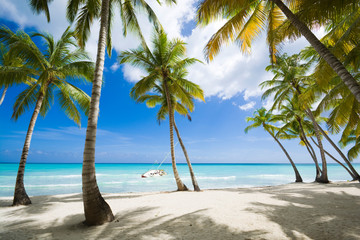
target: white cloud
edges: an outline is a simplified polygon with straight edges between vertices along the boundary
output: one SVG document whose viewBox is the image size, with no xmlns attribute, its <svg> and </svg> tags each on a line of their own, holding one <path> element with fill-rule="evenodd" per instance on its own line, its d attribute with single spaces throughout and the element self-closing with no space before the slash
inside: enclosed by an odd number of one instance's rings
<svg viewBox="0 0 360 240">
<path fill-rule="evenodd" d="M 117 71 L 119 69 L 120 65 L 119 63 L 115 62 L 110 68 L 112 71 L 113 72 Z"/>
<path fill-rule="evenodd" d="M 240 52 L 239 47 L 234 44 L 223 46 L 218 56 L 210 64 L 203 64 L 197 63 L 189 68 L 189 80 L 193 81 L 198 84 L 203 88 L 206 97 L 216 96 L 222 99 L 229 99 L 235 96 L 242 95 L 245 101 L 261 95 L 263 91 L 257 86 L 261 82 L 271 78 L 271 74 L 263 69 L 269 64 L 268 49 L 264 36 L 253 44 L 251 55 L 245 55 Z M 170 38 L 178 37 L 182 38 L 187 42 L 188 56 L 204 60 L 203 49 L 205 45 L 212 35 L 221 27 L 224 22 L 216 22 L 205 27 L 201 28 L 195 28 L 189 37 L 181 37 L 181 30 L 186 23 L 195 18 L 197 0 L 186 0 L 178 1 L 177 5 L 173 6 L 159 5 L 156 0 L 150 0 L 149 4 L 153 9 L 159 18 L 165 30 Z M 16 22 L 23 27 L 32 26 L 44 31 L 54 34 L 55 39 L 59 37 L 68 25 L 66 18 L 66 8 L 68 0 L 59 0 L 53 1 L 50 5 L 51 23 L 47 23 L 44 14 L 34 15 L 28 5 L 24 6 L 23 0 L 0 0 L 0 17 Z M 130 34 L 125 38 L 122 35 L 122 30 L 118 13 L 115 16 L 113 27 L 113 47 L 118 52 L 138 47 L 139 41 L 134 35 Z M 91 29 L 91 34 L 87 43 L 86 49 L 95 60 L 99 27 L 99 22 L 95 20 Z M 138 69 L 125 64 L 122 69 L 125 79 L 131 82 L 137 82 L 145 73 Z M 139 22 L 141 26 L 147 42 L 150 42 L 152 32 L 152 28 L 145 14 L 139 14 Z M 307 43 L 303 39 L 283 48 L 289 50 L 302 48 Z M 115 63 L 109 68 L 114 72 L 119 68 L 119 64 Z"/>
<path fill-rule="evenodd" d="M 252 101 L 243 105 L 239 106 L 239 109 L 246 111 L 251 109 L 254 108 L 254 107 L 256 103 L 257 102 Z"/>
<path fill-rule="evenodd" d="M 137 82 L 144 76 L 146 76 L 146 73 L 140 69 L 138 68 L 136 68 L 128 64 L 124 64 L 122 69 L 125 79 L 129 81 L 130 82 Z"/>
</svg>

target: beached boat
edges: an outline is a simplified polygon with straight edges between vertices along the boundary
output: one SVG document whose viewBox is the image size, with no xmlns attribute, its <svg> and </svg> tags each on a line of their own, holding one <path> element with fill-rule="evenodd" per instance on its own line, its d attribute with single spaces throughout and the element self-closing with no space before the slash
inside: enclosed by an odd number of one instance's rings
<svg viewBox="0 0 360 240">
<path fill-rule="evenodd" d="M 141 176 L 142 178 L 155 177 L 162 176 L 167 174 L 164 170 L 160 169 L 158 170 L 150 170 L 145 173 Z"/>
</svg>

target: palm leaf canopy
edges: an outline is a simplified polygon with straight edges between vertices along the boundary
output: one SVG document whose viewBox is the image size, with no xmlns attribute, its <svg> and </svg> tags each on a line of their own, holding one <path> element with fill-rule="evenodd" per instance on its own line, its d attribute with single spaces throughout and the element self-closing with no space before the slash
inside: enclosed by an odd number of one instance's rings
<svg viewBox="0 0 360 240">
<path fill-rule="evenodd" d="M 204 101 L 204 97 L 202 89 L 196 84 L 186 79 L 187 74 L 186 67 L 196 62 L 201 62 L 194 58 L 186 58 L 186 52 L 185 43 L 179 39 L 168 40 L 166 33 L 162 29 L 155 31 L 152 38 L 152 50 L 148 47 L 143 45 L 136 49 L 121 52 L 118 59 L 121 64 L 128 63 L 145 71 L 148 75 L 139 80 L 131 90 L 130 96 L 138 102 L 146 102 L 148 107 L 155 107 L 157 104 L 161 106 L 159 110 L 157 118 L 159 121 L 164 119 L 168 113 L 168 109 L 164 85 L 165 81 L 169 89 L 171 104 L 176 112 L 182 115 L 187 115 L 194 110 L 194 99 L 199 99 Z"/>
<path fill-rule="evenodd" d="M 40 95 L 45 96 L 39 113 L 43 116 L 48 112 L 55 99 L 59 100 L 60 106 L 68 117 L 80 125 L 80 109 L 87 113 L 89 105 L 90 99 L 86 93 L 76 86 L 76 84 L 90 82 L 94 71 L 94 63 L 90 61 L 87 53 L 77 47 L 74 37 L 74 32 L 67 28 L 59 40 L 55 42 L 52 36 L 46 33 L 34 33 L 30 36 L 22 30 L 15 33 L 3 26 L 0 30 L 0 40 L 9 47 L 9 54 L 13 56 L 17 56 L 23 61 L 20 66 L 14 67 L 14 71 L 9 71 L 3 68 L 0 69 L 0 79 L 7 77 L 10 79 L 30 79 L 28 87 L 19 94 L 14 105 L 14 111 L 12 117 L 15 120 L 31 107 L 33 107 Z M 43 43 L 42 47 L 37 46 L 31 38 L 40 37 Z"/>
<path fill-rule="evenodd" d="M 124 36 L 126 36 L 128 31 L 129 30 L 133 32 L 139 37 L 144 45 L 145 41 L 141 31 L 137 16 L 139 11 L 143 11 L 147 14 L 149 21 L 154 24 L 155 28 L 159 29 L 161 25 L 155 13 L 145 0 L 110 0 L 109 17 L 108 21 L 107 38 L 106 45 L 107 43 L 107 52 L 111 57 L 112 47 L 111 33 L 113 25 L 113 21 L 116 11 L 120 12 L 122 28 Z M 79 46 L 84 48 L 87 41 L 90 35 L 90 29 L 93 22 L 101 18 L 101 0 L 68 0 L 66 16 L 70 23 L 75 22 L 75 31 Z M 30 0 L 30 4 L 34 12 L 39 13 L 44 12 L 48 21 L 50 21 L 49 4 L 54 0 Z M 166 4 L 176 3 L 176 0 L 165 0 Z M 156 1 L 160 4 L 162 3 L 158 0 Z"/>
</svg>

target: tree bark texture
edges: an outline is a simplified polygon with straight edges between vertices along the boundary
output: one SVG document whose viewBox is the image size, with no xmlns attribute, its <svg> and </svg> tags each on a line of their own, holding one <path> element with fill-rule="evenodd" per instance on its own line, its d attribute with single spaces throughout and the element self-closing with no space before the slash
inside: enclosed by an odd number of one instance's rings
<svg viewBox="0 0 360 240">
<path fill-rule="evenodd" d="M 83 200 L 85 216 L 85 224 L 90 225 L 100 225 L 106 222 L 114 221 L 114 216 L 110 207 L 103 198 L 99 190 L 96 179 L 95 168 L 95 155 L 96 135 L 101 91 L 105 54 L 108 23 L 109 9 L 110 0 L 102 0 L 101 11 L 101 18 L 96 63 L 94 76 L 88 121 L 83 158 L 82 179 Z"/>
<path fill-rule="evenodd" d="M 332 53 L 329 49 L 324 46 L 303 22 L 302 23 L 281 0 L 271 0 L 280 8 L 285 15 L 291 22 L 308 41 L 314 48 L 318 53 L 330 66 L 338 75 L 349 89 L 360 104 L 360 86 L 351 74 L 347 70 L 344 66 Z"/>
<path fill-rule="evenodd" d="M 19 165 L 16 181 L 13 202 L 12 206 L 21 205 L 27 205 L 31 204 L 31 201 L 26 192 L 24 185 L 24 179 L 25 167 L 30 147 L 32 136 L 36 122 L 38 116 L 43 102 L 44 96 L 45 95 L 41 92 L 40 92 L 36 103 L 34 111 L 31 118 L 25 140 Z"/>
<path fill-rule="evenodd" d="M 192 182 L 194 189 L 194 191 L 200 191 L 200 189 L 197 182 L 192 166 L 189 158 L 185 147 L 182 140 L 176 124 L 174 119 L 174 128 L 177 134 L 178 140 L 181 146 L 188 165 L 190 174 L 191 176 Z"/>
<path fill-rule="evenodd" d="M 185 184 L 184 184 L 180 178 L 176 165 L 175 155 L 174 146 L 173 132 L 174 124 L 174 113 L 173 113 L 171 101 L 167 84 L 166 76 L 165 75 L 163 81 L 165 93 L 168 106 L 169 114 L 169 118 L 170 138 L 171 155 L 172 161 L 172 166 L 175 179 L 178 189 L 176 190 L 181 191 L 187 191 L 188 189 Z"/>
<path fill-rule="evenodd" d="M 318 146 L 319 148 L 322 161 L 322 171 L 321 176 L 319 180 L 319 182 L 324 183 L 329 183 L 327 172 L 327 164 L 324 150 L 319 130 L 318 125 L 310 109 L 309 108 L 305 110 L 307 115 L 308 115 L 311 120 L 313 124 L 316 137 L 318 142 Z"/>
<path fill-rule="evenodd" d="M 1 106 L 3 102 L 7 91 L 8 87 L 4 87 L 4 89 L 0 100 L 0 104 Z"/>
<path fill-rule="evenodd" d="M 300 137 L 303 142 L 304 142 L 306 147 L 314 162 L 316 167 L 316 175 L 315 180 L 317 183 L 320 179 L 321 175 L 321 170 L 319 166 L 316 154 L 313 148 L 310 143 L 307 139 L 307 137 L 305 133 L 300 119 L 297 119 L 298 123 L 299 123 L 300 133 Z"/>
</svg>

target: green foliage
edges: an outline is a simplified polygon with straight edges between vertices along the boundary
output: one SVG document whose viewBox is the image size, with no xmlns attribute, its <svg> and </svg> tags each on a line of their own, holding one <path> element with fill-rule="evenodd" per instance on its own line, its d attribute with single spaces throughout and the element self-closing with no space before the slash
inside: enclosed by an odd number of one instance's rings
<svg viewBox="0 0 360 240">
<path fill-rule="evenodd" d="M 134 66 L 142 69 L 146 71 L 148 75 L 139 80 L 131 90 L 130 96 L 138 102 L 145 102 L 148 107 L 160 106 L 157 116 L 158 121 L 164 120 L 169 112 L 165 89 L 165 81 L 167 85 L 173 110 L 182 115 L 187 115 L 194 110 L 194 99 L 199 99 L 204 101 L 203 91 L 199 86 L 186 79 L 187 74 L 186 67 L 200 60 L 193 58 L 186 58 L 186 52 L 185 43 L 178 39 L 168 40 L 166 33 L 162 30 L 156 31 L 156 29 L 152 39 L 152 51 L 146 46 L 141 46 L 137 49 L 121 52 L 118 58 L 120 63 L 128 63 Z"/>
<path fill-rule="evenodd" d="M 0 67 L 0 79 L 6 79 L 10 82 L 0 81 L 4 84 L 10 85 L 16 83 L 20 80 L 27 81 L 29 86 L 22 92 L 18 95 L 14 105 L 14 111 L 12 117 L 15 121 L 26 111 L 33 107 L 38 100 L 40 96 L 44 96 L 40 111 L 41 116 L 45 116 L 56 98 L 66 115 L 80 126 L 81 125 L 79 108 L 87 114 L 89 108 L 90 98 L 86 93 L 71 83 L 84 82 L 90 82 L 93 77 L 94 68 L 94 64 L 88 60 L 89 58 L 85 52 L 77 47 L 74 37 L 74 32 L 67 28 L 59 40 L 55 42 L 51 35 L 43 33 L 36 33 L 32 34 L 32 38 L 22 30 L 15 33 L 3 26 L 0 30 L 0 39 L 3 44 L 1 49 L 7 46 L 9 56 L 19 56 L 14 60 L 21 59 L 13 67 Z M 44 42 L 43 51 L 31 40 L 36 37 L 40 37 Z M 2 62 L 6 62 L 6 55 L 2 54 Z"/>
</svg>

